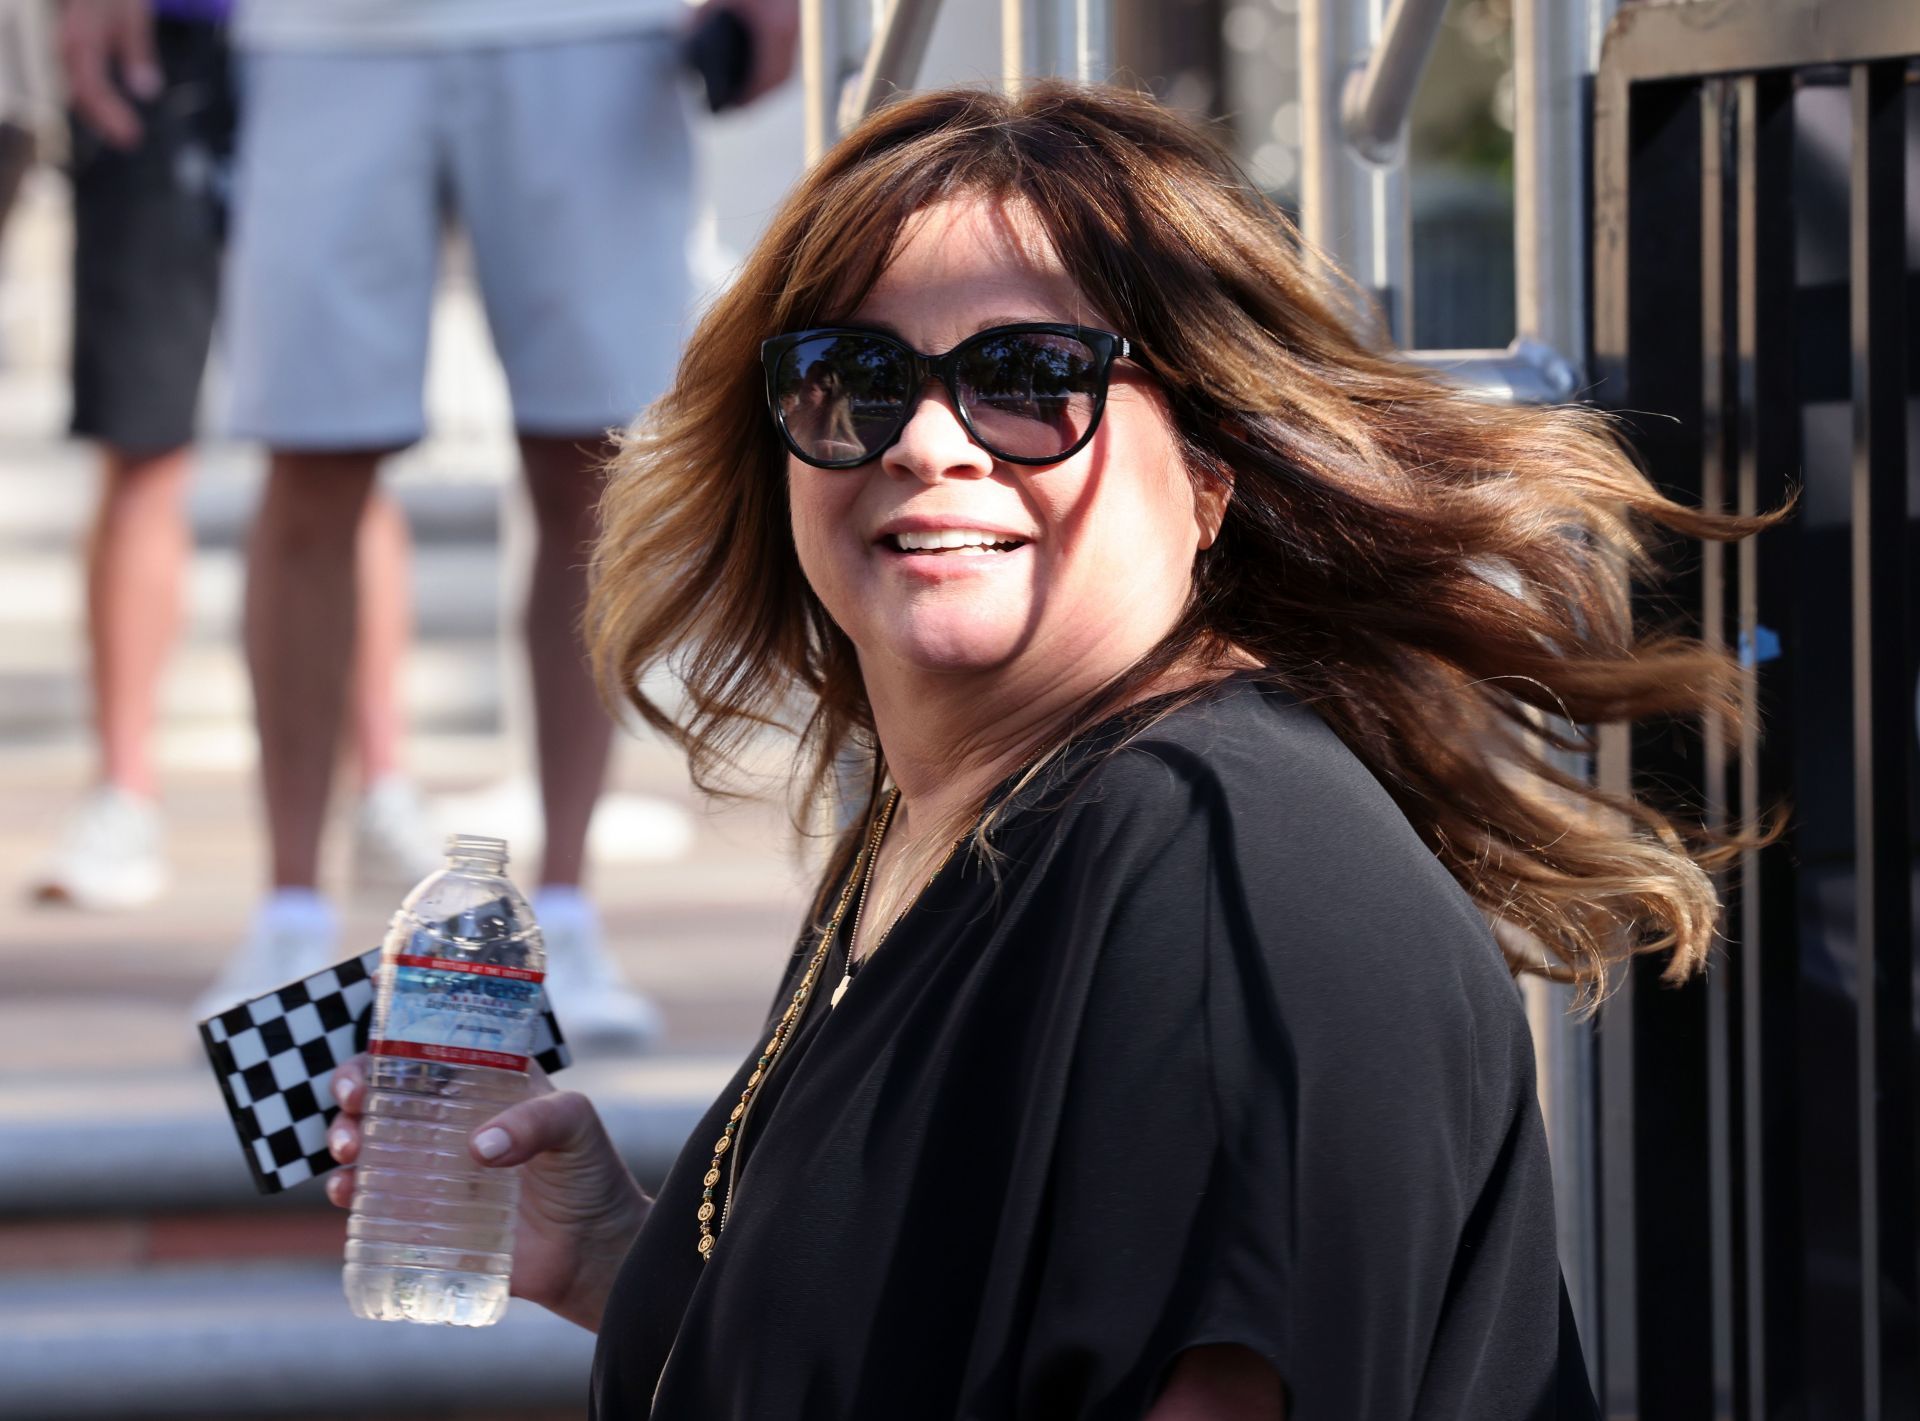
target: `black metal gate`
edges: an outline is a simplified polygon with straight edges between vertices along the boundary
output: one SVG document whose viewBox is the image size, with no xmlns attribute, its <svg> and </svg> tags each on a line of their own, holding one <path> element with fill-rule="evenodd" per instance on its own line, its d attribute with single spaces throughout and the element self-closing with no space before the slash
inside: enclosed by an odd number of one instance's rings
<svg viewBox="0 0 1920 1421">
<path fill-rule="evenodd" d="M 1624 413 L 1655 482 L 1689 500 L 1739 511 L 1768 510 L 1803 489 L 1795 520 L 1741 546 L 1682 549 L 1676 577 L 1638 595 L 1648 619 L 1683 619 L 1740 654 L 1754 716 L 1741 744 L 1723 748 L 1717 727 L 1658 727 L 1604 740 L 1602 776 L 1689 800 L 1722 819 L 1790 800 L 1792 830 L 1728 877 L 1729 937 L 1705 982 L 1668 990 L 1644 962 L 1603 1015 L 1598 1033 L 1600 1303 L 1588 1335 L 1609 1417 L 1868 1419 L 1920 1416 L 1920 1178 L 1915 1010 L 1916 661 L 1914 429 L 1913 266 L 1920 265 L 1920 98 L 1910 57 L 1920 54 L 1920 0 L 1711 0 L 1623 9 L 1608 40 L 1594 92 L 1593 368 L 1599 401 Z"/>
</svg>

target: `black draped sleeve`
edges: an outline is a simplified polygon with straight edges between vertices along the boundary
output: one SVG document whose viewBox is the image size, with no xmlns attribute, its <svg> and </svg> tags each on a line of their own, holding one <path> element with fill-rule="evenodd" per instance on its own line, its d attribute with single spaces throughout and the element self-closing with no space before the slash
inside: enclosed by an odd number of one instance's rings
<svg viewBox="0 0 1920 1421">
<path fill-rule="evenodd" d="M 1204 1343 L 1242 1343 L 1273 1365 L 1300 1416 L 1552 1416 L 1562 1340 L 1547 1161 L 1533 1092 L 1532 1050 L 1514 984 L 1481 916 L 1374 781 L 1318 720 L 1291 708 L 1280 742 L 1182 726 L 1119 750 L 1089 777 L 1049 872 L 1062 951 L 1089 958 L 1032 1251 L 1028 1309 L 1005 1345 L 1018 1355 L 1017 1416 L 1136 1418 L 1152 1403 L 1180 1351 Z"/>
</svg>

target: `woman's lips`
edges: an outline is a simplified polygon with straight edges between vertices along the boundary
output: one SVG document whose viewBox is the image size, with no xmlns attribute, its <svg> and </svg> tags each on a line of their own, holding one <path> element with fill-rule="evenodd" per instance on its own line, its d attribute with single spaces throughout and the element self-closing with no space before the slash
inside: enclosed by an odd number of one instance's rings
<svg viewBox="0 0 1920 1421">
<path fill-rule="evenodd" d="M 1025 546 L 1027 540 L 999 530 L 945 528 L 941 529 L 901 530 L 883 535 L 878 541 L 885 549 L 908 556 L 981 556 L 1007 552 Z"/>
<path fill-rule="evenodd" d="M 1023 560 L 1024 553 L 1031 545 L 1023 540 L 1005 539 L 990 543 L 969 543 L 935 547 L 902 547 L 897 537 L 887 535 L 874 544 L 887 563 L 908 573 L 934 578 L 973 573 L 1005 567 Z"/>
</svg>

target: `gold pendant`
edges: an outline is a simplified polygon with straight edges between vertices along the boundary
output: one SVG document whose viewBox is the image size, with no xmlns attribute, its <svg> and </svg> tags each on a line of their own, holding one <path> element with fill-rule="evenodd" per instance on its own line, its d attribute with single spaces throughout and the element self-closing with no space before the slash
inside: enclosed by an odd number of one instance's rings
<svg viewBox="0 0 1920 1421">
<path fill-rule="evenodd" d="M 852 975 L 849 973 L 843 976 L 830 998 L 830 1009 L 836 1007 L 852 982 Z"/>
</svg>

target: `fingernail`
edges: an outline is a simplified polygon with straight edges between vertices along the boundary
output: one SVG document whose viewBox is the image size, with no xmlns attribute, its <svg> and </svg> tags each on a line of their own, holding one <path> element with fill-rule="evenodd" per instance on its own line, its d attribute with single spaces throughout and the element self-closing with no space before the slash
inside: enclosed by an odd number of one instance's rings
<svg viewBox="0 0 1920 1421">
<path fill-rule="evenodd" d="M 163 77 L 158 70 L 145 65 L 133 67 L 128 76 L 129 87 L 137 97 L 144 99 L 153 99 L 161 93 L 164 87 Z"/>
<path fill-rule="evenodd" d="M 351 1108 L 357 1089 L 356 1085 L 348 1078 L 336 1076 L 332 1083 L 332 1088 L 337 1100 L 342 1106 Z"/>
<path fill-rule="evenodd" d="M 491 1160 L 505 1153 L 511 1147 L 511 1140 L 505 1131 L 496 1127 L 484 1130 L 474 1137 L 474 1147 L 483 1158 Z"/>
<path fill-rule="evenodd" d="M 337 1127 L 329 1132 L 328 1138 L 329 1148 L 336 1158 L 340 1157 L 350 1140 L 350 1133 L 345 1127 Z"/>
</svg>

